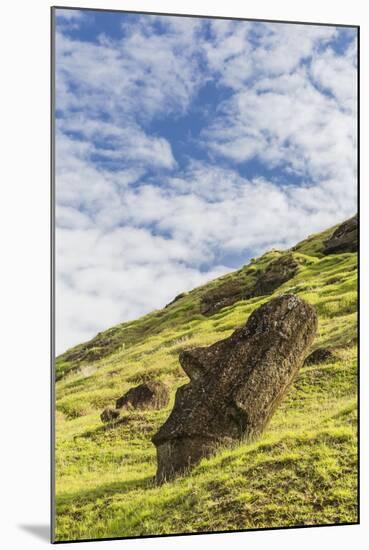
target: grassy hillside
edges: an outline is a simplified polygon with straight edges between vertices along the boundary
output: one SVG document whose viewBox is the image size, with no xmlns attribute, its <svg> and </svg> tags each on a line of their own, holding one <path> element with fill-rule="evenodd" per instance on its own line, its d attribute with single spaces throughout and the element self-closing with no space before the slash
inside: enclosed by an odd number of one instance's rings
<svg viewBox="0 0 369 550">
<path fill-rule="evenodd" d="M 336 523 L 357 522 L 356 495 L 357 469 L 356 428 L 357 352 L 356 324 L 357 298 L 357 254 L 351 253 L 323 256 L 323 240 L 331 230 L 311 237 L 290 250 L 300 267 L 294 277 L 275 290 L 272 295 L 240 300 L 209 317 L 201 315 L 201 301 L 205 295 L 230 282 L 235 287 L 251 288 L 259 274 L 265 270 L 270 262 L 286 252 L 271 251 L 237 271 L 191 291 L 160 311 L 155 311 L 135 321 L 116 326 L 60 356 L 56 362 L 56 495 L 57 504 L 56 540 L 114 537 Z M 323 346 L 333 349 L 335 356 L 330 362 L 303 367 L 296 382 L 263 435 L 257 442 L 224 449 L 213 458 L 204 460 L 187 476 L 156 488 L 153 479 L 156 468 L 156 456 L 151 437 L 167 417 L 172 407 L 176 388 L 189 380 L 178 364 L 178 351 L 188 347 L 210 344 L 231 334 L 235 328 L 243 324 L 254 309 L 274 296 L 287 291 L 294 292 L 316 306 L 319 318 L 318 336 L 312 349 Z M 171 387 L 171 401 L 165 410 L 123 412 L 117 422 L 103 426 L 99 414 L 131 387 L 152 378 L 161 380 Z"/>
</svg>

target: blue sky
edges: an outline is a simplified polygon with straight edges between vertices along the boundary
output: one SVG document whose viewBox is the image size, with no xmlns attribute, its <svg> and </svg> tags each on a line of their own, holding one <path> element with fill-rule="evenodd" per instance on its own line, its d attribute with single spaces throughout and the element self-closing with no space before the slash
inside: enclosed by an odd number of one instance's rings
<svg viewBox="0 0 369 550">
<path fill-rule="evenodd" d="M 158 16 L 148 16 L 125 13 L 58 9 L 56 20 L 56 187 L 57 349 L 58 353 L 110 326 L 163 306 L 177 294 L 240 266 L 270 248 L 286 248 L 311 233 L 326 228 L 356 212 L 356 30 L 352 28 Z"/>
</svg>

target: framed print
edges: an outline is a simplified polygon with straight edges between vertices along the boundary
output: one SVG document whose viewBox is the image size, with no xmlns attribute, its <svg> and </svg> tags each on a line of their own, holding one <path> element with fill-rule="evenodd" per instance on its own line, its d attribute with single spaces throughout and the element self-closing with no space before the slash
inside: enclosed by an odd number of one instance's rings
<svg viewBox="0 0 369 550">
<path fill-rule="evenodd" d="M 358 82 L 359 26 L 218 17 L 56 7 L 52 9 L 52 189 L 53 199 L 52 516 L 53 542 L 64 542 L 354 524 L 359 522 L 358 473 Z"/>
</svg>

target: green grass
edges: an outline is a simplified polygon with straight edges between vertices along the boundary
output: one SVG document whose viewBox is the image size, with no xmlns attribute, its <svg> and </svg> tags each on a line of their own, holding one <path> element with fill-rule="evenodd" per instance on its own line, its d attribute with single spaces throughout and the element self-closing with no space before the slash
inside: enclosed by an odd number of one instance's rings
<svg viewBox="0 0 369 550">
<path fill-rule="evenodd" d="M 272 251 L 239 270 L 192 291 L 163 310 L 155 311 L 136 321 L 119 325 L 102 334 L 91 343 L 82 344 L 57 359 L 56 410 L 56 540 L 114 537 L 287 526 L 357 522 L 357 456 L 356 421 L 357 332 L 356 327 L 357 254 L 322 255 L 322 243 L 330 231 L 305 240 L 292 249 L 300 267 L 295 277 L 277 289 L 273 296 L 290 290 L 316 306 L 319 318 L 319 331 L 312 349 L 325 345 L 335 349 L 334 362 L 302 367 L 298 378 L 261 438 L 252 444 L 242 443 L 231 449 L 220 449 L 216 456 L 202 461 L 189 475 L 157 488 L 153 482 L 156 466 L 155 450 L 150 438 L 167 417 L 172 407 L 176 388 L 188 381 L 178 362 L 178 352 L 190 346 L 208 345 L 231 334 L 234 329 L 244 323 L 252 311 L 271 297 L 266 296 L 240 301 L 210 317 L 200 315 L 200 301 L 203 294 L 229 280 L 251 285 L 257 271 L 261 271 L 282 252 Z M 103 426 L 99 417 L 101 410 L 130 388 L 151 377 L 162 380 L 171 387 L 171 400 L 166 410 L 123 413 L 121 419 L 113 425 Z M 95 352 L 104 341 L 110 354 Z"/>
</svg>

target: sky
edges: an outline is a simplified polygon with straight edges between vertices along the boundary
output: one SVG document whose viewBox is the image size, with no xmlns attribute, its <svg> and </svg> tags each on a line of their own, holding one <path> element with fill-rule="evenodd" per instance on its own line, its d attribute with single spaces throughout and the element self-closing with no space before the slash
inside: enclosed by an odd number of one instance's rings
<svg viewBox="0 0 369 550">
<path fill-rule="evenodd" d="M 110 327 L 162 307 L 176 295 L 238 268 L 270 248 L 285 249 L 314 232 L 321 231 L 355 214 L 357 206 L 357 65 L 357 37 L 355 28 L 164 16 L 153 16 L 116 12 L 57 9 L 55 30 L 56 254 L 56 350 L 58 354 Z"/>
</svg>

